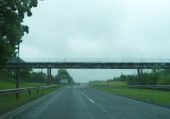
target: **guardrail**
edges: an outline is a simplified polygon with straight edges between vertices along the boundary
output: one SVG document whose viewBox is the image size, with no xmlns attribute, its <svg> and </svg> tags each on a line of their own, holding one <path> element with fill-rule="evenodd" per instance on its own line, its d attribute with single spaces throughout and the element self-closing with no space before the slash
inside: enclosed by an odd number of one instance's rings
<svg viewBox="0 0 170 119">
<path fill-rule="evenodd" d="M 44 90 L 48 88 L 53 88 L 58 86 L 54 85 L 51 85 L 53 86 L 46 86 L 34 87 L 22 88 L 14 89 L 10 89 L 0 90 L 0 96 L 8 95 L 12 94 L 16 94 L 26 92 L 28 92 L 30 96 L 32 91 L 37 91 L 38 94 L 40 90 Z"/>
<path fill-rule="evenodd" d="M 99 87 L 103 87 L 116 88 L 132 88 L 145 89 L 149 89 L 162 90 L 170 91 L 170 85 L 131 85 L 123 86 L 119 86 L 105 85 L 93 85 Z"/>
<path fill-rule="evenodd" d="M 128 85 L 128 87 L 133 88 L 138 88 L 147 89 L 151 89 L 164 90 L 170 90 L 170 85 Z"/>
</svg>

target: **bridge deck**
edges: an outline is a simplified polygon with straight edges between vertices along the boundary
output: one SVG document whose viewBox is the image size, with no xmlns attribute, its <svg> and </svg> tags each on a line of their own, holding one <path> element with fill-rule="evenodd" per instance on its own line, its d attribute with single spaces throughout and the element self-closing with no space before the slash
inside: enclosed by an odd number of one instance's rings
<svg viewBox="0 0 170 119">
<path fill-rule="evenodd" d="M 155 67 L 162 69 L 170 69 L 170 62 L 25 62 L 23 63 L 19 63 L 19 67 L 22 68 L 33 68 L 37 69 L 42 68 L 59 68 L 76 69 L 141 69 L 153 69 Z M 17 64 L 18 63 L 10 63 L 4 68 L 16 68 Z"/>
</svg>

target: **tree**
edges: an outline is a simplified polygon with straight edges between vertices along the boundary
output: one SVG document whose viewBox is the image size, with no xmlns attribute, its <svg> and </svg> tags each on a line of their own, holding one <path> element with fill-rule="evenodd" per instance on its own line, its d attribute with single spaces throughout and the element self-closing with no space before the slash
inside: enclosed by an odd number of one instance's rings
<svg viewBox="0 0 170 119">
<path fill-rule="evenodd" d="M 62 79 L 67 79 L 69 84 L 73 83 L 74 82 L 73 79 L 69 74 L 66 69 L 59 69 L 56 76 L 55 75 L 55 79 L 56 83 L 60 83 Z"/>
<path fill-rule="evenodd" d="M 45 73 L 39 72 L 32 72 L 31 74 L 31 78 L 27 80 L 30 82 L 35 82 L 46 83 L 47 81 L 46 77 L 47 77 Z"/>
<path fill-rule="evenodd" d="M 154 66 L 151 72 L 151 78 L 149 84 L 154 84 L 152 85 L 157 84 L 157 82 L 160 77 L 160 70 L 159 66 Z"/>
<path fill-rule="evenodd" d="M 22 69 L 20 72 L 20 78 L 19 76 L 20 80 L 27 82 L 33 82 L 46 83 L 47 81 L 47 75 L 45 73 L 41 72 L 35 72 L 31 70 L 33 69 Z"/>
<path fill-rule="evenodd" d="M 21 81 L 26 81 L 30 79 L 31 79 L 31 77 L 32 69 L 20 69 L 19 73 L 19 77 Z"/>
<path fill-rule="evenodd" d="M 27 25 L 23 25 L 23 20 L 25 16 L 25 13 L 27 16 L 31 16 L 32 15 L 31 8 L 33 7 L 37 7 L 38 1 L 36 0 L 0 0 L 0 65 L 5 65 L 3 64 L 7 63 L 8 58 L 16 54 L 15 51 L 17 45 L 23 41 L 21 39 L 24 34 L 29 32 L 29 28 Z"/>
<path fill-rule="evenodd" d="M 170 85 L 170 69 L 165 69 L 161 71 L 160 74 L 159 78 L 157 82 L 158 85 Z"/>
</svg>

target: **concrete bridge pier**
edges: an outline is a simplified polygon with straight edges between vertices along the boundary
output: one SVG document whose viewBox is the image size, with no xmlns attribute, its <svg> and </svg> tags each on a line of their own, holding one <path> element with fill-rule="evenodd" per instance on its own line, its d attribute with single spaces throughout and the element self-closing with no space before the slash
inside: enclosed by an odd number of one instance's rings
<svg viewBox="0 0 170 119">
<path fill-rule="evenodd" d="M 142 79 L 143 71 L 143 69 L 137 69 L 138 78 L 141 79 Z"/>
<path fill-rule="evenodd" d="M 47 85 L 49 85 L 51 80 L 51 68 L 47 68 Z"/>
</svg>

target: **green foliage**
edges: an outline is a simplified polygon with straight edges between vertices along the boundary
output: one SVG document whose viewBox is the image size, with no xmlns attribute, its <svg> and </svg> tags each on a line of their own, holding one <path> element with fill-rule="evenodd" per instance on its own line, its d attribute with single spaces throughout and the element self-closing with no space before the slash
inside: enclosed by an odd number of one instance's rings
<svg viewBox="0 0 170 119">
<path fill-rule="evenodd" d="M 118 87 L 127 86 L 127 82 L 125 81 L 101 81 L 95 82 L 91 81 L 90 80 L 89 85 L 100 87 L 101 86 L 105 86 Z"/>
<path fill-rule="evenodd" d="M 0 0 L 0 65 L 4 65 L 7 62 L 8 58 L 15 54 L 15 50 L 18 43 L 19 44 L 21 41 L 21 39 L 24 34 L 29 32 L 29 27 L 25 25 L 22 24 L 26 13 L 28 17 L 32 15 L 31 9 L 32 7 L 36 7 L 38 2 L 37 0 Z"/>
<path fill-rule="evenodd" d="M 45 73 L 39 72 L 33 72 L 32 69 L 21 69 L 19 73 L 19 78 L 21 81 L 32 82 L 46 83 L 47 81 L 47 77 Z"/>
<path fill-rule="evenodd" d="M 157 77 L 151 73 L 148 73 L 147 72 L 143 73 L 140 77 L 137 75 L 129 75 L 127 79 L 128 79 L 128 84 L 131 85 L 153 85 L 157 84 Z"/>
<path fill-rule="evenodd" d="M 56 83 L 60 84 L 61 79 L 67 79 L 69 84 L 73 83 L 74 82 L 73 79 L 69 74 L 66 69 L 59 69 L 57 74 L 54 78 L 56 82 Z"/>
<path fill-rule="evenodd" d="M 170 85 L 170 70 L 160 70 L 159 68 L 157 69 L 158 68 L 153 68 L 151 72 L 143 72 L 140 76 L 136 75 L 122 75 L 119 77 L 113 78 L 115 79 L 107 80 L 110 81 L 127 81 L 129 85 Z"/>
<path fill-rule="evenodd" d="M 162 85 L 170 85 L 170 70 L 165 70 L 161 71 L 159 78 L 157 82 L 157 84 Z"/>
<path fill-rule="evenodd" d="M 19 74 L 19 75 L 20 80 L 26 81 L 30 79 L 31 77 L 31 73 L 32 69 L 20 69 Z"/>
<path fill-rule="evenodd" d="M 46 83 L 47 81 L 46 77 L 47 77 L 45 73 L 39 72 L 32 72 L 31 74 L 31 78 L 27 81 L 34 82 Z"/>
<path fill-rule="evenodd" d="M 16 80 L 13 78 L 9 77 L 7 71 L 1 71 L 0 69 L 0 90 L 3 89 L 15 88 L 16 86 Z M 20 79 L 19 83 L 19 87 L 22 87 L 20 88 L 25 87 L 35 87 L 43 85 L 41 84 L 43 83 L 35 82 L 27 82 Z M 45 85 L 47 84 L 42 84 Z"/>
<path fill-rule="evenodd" d="M 39 72 L 33 72 L 32 69 L 20 69 L 19 74 L 19 81 L 22 82 L 32 82 L 43 83 L 47 83 L 47 75 L 45 73 Z M 10 74 L 11 72 L 10 72 L 7 70 L 0 70 L 0 76 L 1 80 L 3 79 L 5 81 L 10 79 L 10 81 L 14 81 L 15 83 L 15 78 L 16 78 L 15 74 L 14 75 L 13 73 L 14 73 L 16 72 L 14 71 L 16 70 L 12 71 L 12 73 L 13 75 L 12 75 Z"/>
</svg>

